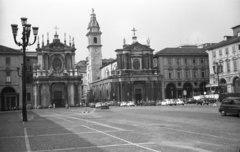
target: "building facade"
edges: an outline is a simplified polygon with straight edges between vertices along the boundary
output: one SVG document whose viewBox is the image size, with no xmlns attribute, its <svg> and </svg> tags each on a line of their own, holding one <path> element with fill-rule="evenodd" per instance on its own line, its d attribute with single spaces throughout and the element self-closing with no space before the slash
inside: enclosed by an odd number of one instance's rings
<svg viewBox="0 0 240 152">
<path fill-rule="evenodd" d="M 32 85 L 33 91 L 33 107 L 47 107 L 52 106 L 54 103 L 56 107 L 73 106 L 77 106 L 81 103 L 82 97 L 81 98 L 82 83 L 81 79 L 82 77 L 75 65 L 75 50 L 74 41 L 71 45 L 71 41 L 67 46 L 65 37 L 64 43 L 61 42 L 56 31 L 52 44 L 51 42 L 50 44 L 48 39 L 46 46 L 43 42 L 41 48 L 38 42 L 37 50 L 37 63 L 33 64 L 33 81 Z"/>
<path fill-rule="evenodd" d="M 181 98 L 185 97 L 189 98 L 195 95 L 203 95 L 207 91 L 206 86 L 208 83 L 209 79 L 208 56 L 205 49 L 194 46 L 186 45 L 176 48 L 166 48 L 157 52 L 154 56 L 154 68 L 156 68 L 159 75 L 163 76 L 162 83 L 162 94 L 164 99 Z"/>
<path fill-rule="evenodd" d="M 210 82 L 208 86 L 212 92 L 217 92 L 215 91 L 222 93 L 228 92 L 229 93 L 240 93 L 240 40 L 240 25 L 239 25 L 232 28 L 233 32 L 233 36 L 224 36 L 225 40 L 215 44 L 208 48 L 207 52 L 209 56 L 210 81 Z M 214 72 L 213 66 L 217 64 L 222 66 L 221 71 L 217 72 L 217 71 Z M 219 91 L 217 91 L 219 86 Z"/>
<path fill-rule="evenodd" d="M 134 35 L 132 38 L 132 44 L 126 44 L 124 39 L 123 48 L 115 50 L 116 54 L 116 60 L 112 60 L 109 62 L 103 65 L 102 53 L 101 46 L 102 48 L 101 39 L 101 31 L 94 12 L 92 12 L 90 22 L 88 26 L 89 31 L 88 31 L 87 35 L 89 42 L 88 48 L 89 52 L 87 67 L 87 75 L 89 88 L 88 92 L 89 96 L 89 102 L 106 101 L 135 101 L 136 103 L 141 100 L 149 101 L 152 100 L 162 99 L 161 84 L 161 77 L 157 75 L 153 67 L 153 49 L 151 49 L 149 44 L 145 45 L 139 43 L 135 34 L 135 30 L 134 30 Z"/>
<path fill-rule="evenodd" d="M 0 45 L 0 95 L 0 110 L 3 111 L 8 110 L 12 110 L 18 107 L 22 107 L 22 91 L 21 93 L 22 87 L 21 74 L 20 70 L 23 59 L 23 55 L 22 51 L 3 46 Z"/>
</svg>

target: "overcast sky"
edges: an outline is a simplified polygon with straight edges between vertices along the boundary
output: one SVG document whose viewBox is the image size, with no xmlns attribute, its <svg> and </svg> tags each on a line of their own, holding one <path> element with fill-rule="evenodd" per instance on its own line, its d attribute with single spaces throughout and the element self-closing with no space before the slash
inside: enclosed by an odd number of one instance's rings
<svg viewBox="0 0 240 152">
<path fill-rule="evenodd" d="M 54 27 L 59 27 L 58 32 L 61 42 L 64 42 L 64 32 L 67 36 L 67 43 L 69 43 L 69 35 L 75 38 L 76 56 L 76 62 L 83 60 L 87 57 L 88 53 L 87 47 L 88 43 L 86 33 L 93 7 L 102 33 L 102 50 L 103 58 L 116 58 L 115 50 L 122 48 L 124 37 L 127 43 L 131 41 L 133 35 L 132 28 L 136 28 L 136 35 L 140 43 L 145 44 L 148 37 L 151 41 L 150 43 L 152 50 L 158 51 L 168 47 L 177 47 L 183 44 L 191 44 L 212 43 L 222 41 L 224 35 L 232 35 L 233 33 L 231 29 L 233 26 L 240 25 L 240 0 L 0 0 L 0 44 L 9 47 L 19 49 L 14 42 L 11 29 L 11 24 L 19 24 L 18 40 L 21 40 L 21 33 L 22 31 L 20 17 L 28 17 L 28 23 L 39 27 L 40 44 L 42 41 L 42 35 L 44 35 L 44 40 L 46 45 L 47 33 L 49 31 L 49 38 L 51 43 L 55 32 Z M 35 51 L 37 44 L 32 45 L 34 46 L 28 47 L 28 51 Z M 33 37 L 29 40 L 33 42 Z"/>
</svg>

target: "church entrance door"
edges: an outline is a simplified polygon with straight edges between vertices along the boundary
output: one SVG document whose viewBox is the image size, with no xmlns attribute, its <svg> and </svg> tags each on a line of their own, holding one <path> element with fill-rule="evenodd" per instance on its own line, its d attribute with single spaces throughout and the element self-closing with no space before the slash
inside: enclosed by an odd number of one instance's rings
<svg viewBox="0 0 240 152">
<path fill-rule="evenodd" d="M 62 83 L 56 83 L 52 85 L 52 93 L 53 97 L 52 98 L 53 103 L 55 103 L 55 107 L 65 107 L 65 105 L 67 102 L 66 98 L 67 96 L 66 86 Z"/>
<path fill-rule="evenodd" d="M 64 105 L 65 107 L 64 102 L 62 98 L 62 91 L 54 91 L 54 102 L 56 107 L 64 107 Z"/>
<path fill-rule="evenodd" d="M 139 103 L 142 99 L 142 89 L 138 88 L 140 89 L 135 89 L 135 97 L 136 103 L 138 106 Z"/>
</svg>

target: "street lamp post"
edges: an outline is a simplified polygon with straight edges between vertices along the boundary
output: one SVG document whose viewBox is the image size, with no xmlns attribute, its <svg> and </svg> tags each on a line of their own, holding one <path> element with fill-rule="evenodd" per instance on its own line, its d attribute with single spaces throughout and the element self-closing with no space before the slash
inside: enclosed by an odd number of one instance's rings
<svg viewBox="0 0 240 152">
<path fill-rule="evenodd" d="M 221 63 L 216 62 L 214 66 L 213 64 L 213 70 L 216 75 L 217 73 L 217 77 L 218 85 L 217 89 L 218 95 L 220 93 L 220 89 L 219 80 L 219 74 L 223 72 L 223 67 Z"/>
<path fill-rule="evenodd" d="M 27 18 L 21 18 L 22 26 L 23 26 L 22 39 L 22 43 L 18 42 L 17 42 L 16 38 L 17 36 L 18 26 L 17 24 L 13 24 L 11 25 L 12 29 L 13 37 L 14 37 L 14 41 L 18 46 L 22 46 L 23 54 L 23 58 L 22 75 L 22 111 L 23 121 L 28 121 L 27 118 L 26 101 L 26 58 L 26 47 L 32 45 L 36 42 L 36 39 L 38 31 L 38 27 L 32 27 L 33 32 L 34 36 L 34 41 L 33 43 L 29 43 L 29 41 L 31 30 L 31 24 L 27 24 Z"/>
</svg>

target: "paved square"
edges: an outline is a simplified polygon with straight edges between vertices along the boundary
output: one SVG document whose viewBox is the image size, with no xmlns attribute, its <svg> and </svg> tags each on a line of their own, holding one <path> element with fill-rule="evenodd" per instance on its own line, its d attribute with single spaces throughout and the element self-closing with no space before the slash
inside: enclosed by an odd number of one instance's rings
<svg viewBox="0 0 240 152">
<path fill-rule="evenodd" d="M 183 152 L 187 151 L 194 152 L 210 152 L 214 151 L 227 152 L 235 152 L 239 150 L 240 146 L 240 130 L 239 126 L 240 122 L 239 118 L 235 116 L 231 116 L 223 117 L 218 114 L 217 107 L 209 106 L 200 106 L 190 105 L 192 106 L 172 107 L 112 107 L 108 110 L 92 109 L 87 109 L 90 112 L 85 113 L 86 109 L 83 108 L 59 109 L 45 109 L 28 111 L 28 117 L 29 121 L 24 123 L 21 120 L 21 111 L 0 113 L 0 120 L 1 124 L 0 131 L 0 152 L 7 152 L 11 151 L 16 152 L 22 151 L 31 152 L 65 151 L 68 152 L 76 151 L 105 152 L 123 152 L 127 151 L 146 152 L 173 152 L 171 151 Z"/>
</svg>

